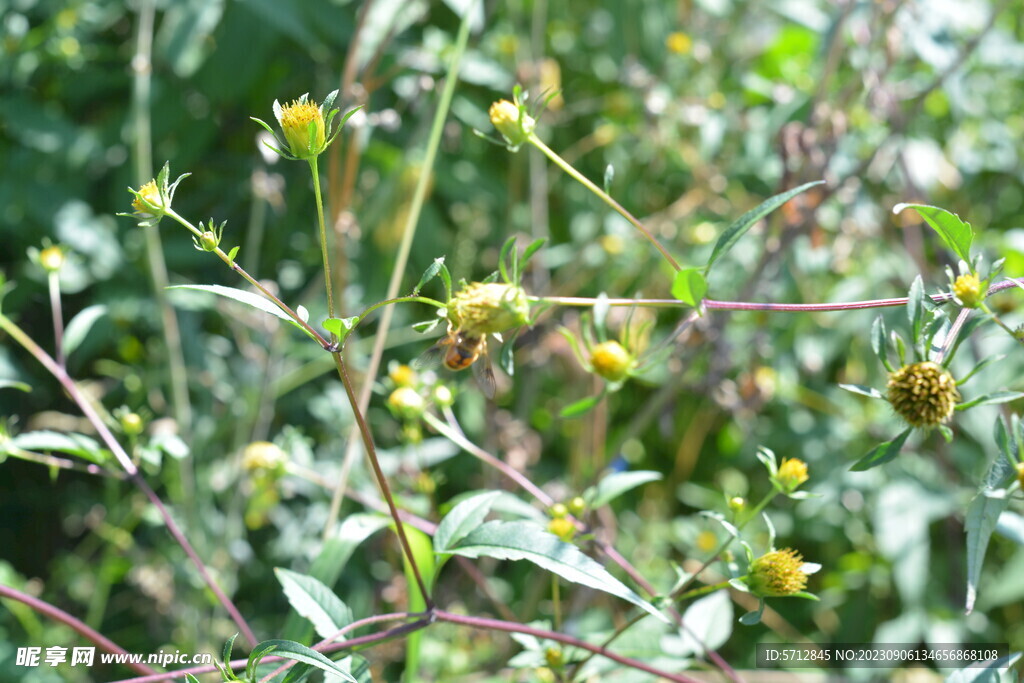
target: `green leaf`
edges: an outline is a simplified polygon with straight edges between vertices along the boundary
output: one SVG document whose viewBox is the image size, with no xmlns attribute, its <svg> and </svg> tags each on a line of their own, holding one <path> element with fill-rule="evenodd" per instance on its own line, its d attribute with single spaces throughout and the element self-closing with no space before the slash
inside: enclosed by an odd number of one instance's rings
<svg viewBox="0 0 1024 683">
<path fill-rule="evenodd" d="M 758 221 L 794 197 L 812 187 L 824 183 L 824 179 L 807 183 L 798 187 L 770 198 L 743 215 L 729 226 L 725 230 L 719 238 L 704 269 L 704 275 L 708 274 L 713 264 L 733 247 L 738 240 Z"/>
<path fill-rule="evenodd" d="M 274 572 L 290 604 L 297 613 L 310 621 L 321 638 L 326 639 L 334 635 L 342 628 L 352 622 L 353 616 L 350 608 L 327 586 L 314 577 L 281 568 L 275 568 Z"/>
<path fill-rule="evenodd" d="M 206 292 L 231 299 L 275 316 L 293 325 L 307 335 L 315 339 L 310 332 L 300 325 L 274 303 L 262 296 L 242 290 L 218 285 L 178 285 L 167 287 L 167 289 L 179 289 Z"/>
<path fill-rule="evenodd" d="M 524 251 L 520 262 L 525 265 L 535 252 L 541 248 L 547 242 L 546 238 L 541 238 L 532 242 Z"/>
<path fill-rule="evenodd" d="M 757 609 L 749 612 L 740 617 L 739 622 L 744 625 L 751 626 L 760 623 L 763 612 L 765 607 L 765 603 L 763 599 L 759 599 L 759 604 Z"/>
<path fill-rule="evenodd" d="M 231 248 L 228 254 L 228 259 L 231 264 L 234 265 L 236 256 L 240 248 L 239 246 L 234 246 L 236 247 Z"/>
<path fill-rule="evenodd" d="M 1009 504 L 1007 497 L 990 497 L 986 491 L 980 491 L 968 506 L 965 522 L 965 531 L 967 535 L 967 587 L 965 609 L 968 614 L 973 610 L 985 555 L 990 538 L 998 522 L 999 517 Z"/>
<path fill-rule="evenodd" d="M 516 237 L 511 235 L 505 242 L 500 252 L 498 264 L 502 280 L 507 283 L 515 284 L 515 276 L 514 269 L 511 279 L 506 263 L 511 253 L 514 253 Z"/>
<path fill-rule="evenodd" d="M 655 471 L 628 471 L 612 473 L 604 477 L 594 486 L 589 488 L 582 495 L 590 508 L 596 508 L 606 504 L 630 490 L 644 484 L 662 479 L 662 474 Z"/>
<path fill-rule="evenodd" d="M 687 268 L 679 271 L 675 274 L 671 290 L 673 297 L 693 307 L 698 307 L 707 292 L 707 284 L 705 278 L 697 268 Z"/>
<path fill-rule="evenodd" d="M 608 164 L 605 170 L 603 180 L 603 189 L 606 194 L 610 194 L 610 188 L 614 178 L 614 167 L 612 164 Z"/>
<path fill-rule="evenodd" d="M 892 208 L 895 215 L 908 208 L 915 209 L 921 216 L 936 232 L 949 249 L 961 259 L 967 263 L 971 263 L 970 250 L 974 234 L 970 224 L 964 222 L 955 214 L 937 207 L 918 204 L 901 203 Z"/>
<path fill-rule="evenodd" d="M 441 553 L 459 542 L 474 529 L 481 525 L 497 498 L 502 495 L 502 491 L 490 491 L 476 494 L 459 502 L 441 521 L 436 530 L 433 539 L 434 552 Z"/>
<path fill-rule="evenodd" d="M 911 337 L 912 343 L 915 348 L 922 349 L 921 344 L 924 315 L 924 291 L 923 280 L 919 274 L 913 281 L 908 294 L 907 311 L 908 321 L 910 324 L 912 332 Z M 923 351 L 918 352 L 923 356 Z"/>
<path fill-rule="evenodd" d="M 68 356 L 81 345 L 96 322 L 107 313 L 107 306 L 100 304 L 96 304 L 83 309 L 71 319 L 65 330 L 63 340 L 64 354 Z"/>
<path fill-rule="evenodd" d="M 998 404 L 1010 402 L 1024 397 L 1024 392 L 1006 391 L 998 391 L 978 397 L 966 402 L 956 405 L 955 410 L 960 411 L 982 405 Z"/>
<path fill-rule="evenodd" d="M 604 397 L 606 392 L 603 391 L 596 395 L 583 398 L 564 407 L 559 413 L 559 418 L 568 419 L 578 417 L 592 410 Z"/>
<path fill-rule="evenodd" d="M 885 399 L 884 395 L 878 390 L 872 387 L 868 386 L 852 384 L 838 384 L 839 388 L 843 389 L 850 392 L 863 395 L 875 399 Z"/>
<path fill-rule="evenodd" d="M 31 386 L 23 382 L 5 379 L 0 379 L 0 389 L 7 388 L 16 389 L 28 393 L 32 391 Z"/>
<path fill-rule="evenodd" d="M 412 296 L 418 296 L 420 289 L 440 273 L 441 269 L 444 265 L 445 257 L 438 257 L 440 258 L 435 258 L 431 265 L 425 270 L 418 283 L 411 293 Z"/>
<path fill-rule="evenodd" d="M 256 667 L 263 658 L 271 654 L 311 665 L 321 670 L 339 677 L 343 680 L 353 683 L 358 683 L 354 678 L 335 663 L 319 652 L 293 641 L 285 640 L 268 640 L 260 643 L 251 651 L 246 670 L 248 677 L 255 677 Z"/>
<path fill-rule="evenodd" d="M 909 427 L 893 439 L 878 445 L 860 460 L 851 467 L 851 471 L 864 471 L 885 463 L 892 459 L 897 455 L 912 431 Z"/>
<path fill-rule="evenodd" d="M 23 450 L 41 452 L 50 452 L 54 451 L 76 456 L 97 464 L 101 465 L 109 461 L 112 456 L 111 452 L 101 447 L 99 443 L 90 437 L 81 434 L 56 432 L 45 430 L 22 433 L 9 441 L 10 445 Z"/>
<path fill-rule="evenodd" d="M 515 521 L 511 522 L 493 521 L 484 524 L 473 531 L 448 552 L 471 558 L 486 557 L 511 560 L 527 560 L 569 581 L 617 596 L 639 607 L 662 620 L 668 621 L 657 609 L 613 576 L 598 563 L 580 551 L 575 545 L 564 542 L 531 522 Z"/>
<path fill-rule="evenodd" d="M 872 350 L 886 369 L 891 373 L 895 370 L 888 358 L 888 350 L 886 342 L 887 336 L 887 331 L 882 316 L 877 316 L 872 325 L 870 336 Z"/>
<path fill-rule="evenodd" d="M 360 320 L 359 315 L 346 318 L 329 318 L 324 320 L 322 324 L 325 330 L 337 336 L 339 342 L 344 342 L 347 337 L 358 324 Z"/>
</svg>

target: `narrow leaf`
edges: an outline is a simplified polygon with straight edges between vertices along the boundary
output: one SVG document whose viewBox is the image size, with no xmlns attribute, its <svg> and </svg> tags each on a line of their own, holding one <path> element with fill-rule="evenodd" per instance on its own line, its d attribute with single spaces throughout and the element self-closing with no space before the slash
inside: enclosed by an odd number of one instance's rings
<svg viewBox="0 0 1024 683">
<path fill-rule="evenodd" d="M 492 557 L 496 559 L 527 560 L 569 581 L 617 596 L 641 608 L 662 620 L 668 621 L 657 609 L 613 576 L 598 563 L 580 551 L 575 545 L 567 543 L 530 522 L 515 521 L 511 522 L 493 521 L 484 524 L 473 531 L 448 552 L 472 558 L 483 557 Z"/>
<path fill-rule="evenodd" d="M 911 340 L 916 348 L 920 344 L 924 315 L 924 287 L 922 278 L 919 274 L 913 281 L 909 291 L 907 306 L 907 315 L 912 331 Z"/>
<path fill-rule="evenodd" d="M 71 319 L 65 330 L 63 341 L 65 355 L 69 356 L 87 337 L 94 324 L 107 312 L 107 306 L 100 304 L 96 304 L 83 309 Z"/>
<path fill-rule="evenodd" d="M 588 488 L 584 493 L 583 497 L 590 508 L 596 508 L 606 504 L 630 490 L 650 482 L 662 479 L 661 473 L 654 471 L 628 471 L 611 473 L 600 480 L 596 486 Z"/>
<path fill-rule="evenodd" d="M 972 612 L 977 596 L 977 591 L 988 543 L 1002 513 L 1010 503 L 1006 497 L 989 497 L 983 491 L 978 493 L 968 506 L 965 522 L 965 530 L 967 537 L 967 587 L 965 609 L 968 614 Z"/>
<path fill-rule="evenodd" d="M 9 441 L 10 445 L 23 450 L 41 452 L 59 452 L 79 457 L 96 464 L 105 464 L 113 455 L 101 446 L 97 441 L 85 435 L 73 433 L 63 433 L 46 430 L 41 430 L 19 434 Z"/>
<path fill-rule="evenodd" d="M 860 460 L 851 467 L 851 471 L 864 471 L 885 463 L 892 459 L 897 455 L 913 429 L 908 428 L 893 439 L 878 445 Z"/>
<path fill-rule="evenodd" d="M 608 164 L 605 170 L 603 180 L 603 188 L 606 194 L 610 194 L 610 188 L 614 178 L 614 167 L 612 164 Z"/>
<path fill-rule="evenodd" d="M 957 405 L 956 410 L 960 411 L 982 405 L 998 404 L 1005 403 L 1024 397 L 1024 393 L 1012 391 L 1000 391 L 984 395 L 963 403 Z"/>
<path fill-rule="evenodd" d="M 707 284 L 704 275 L 696 268 L 687 268 L 679 271 L 675 274 L 671 290 L 673 297 L 693 307 L 697 307 L 703 299 L 707 291 Z"/>
<path fill-rule="evenodd" d="M 949 249 L 961 259 L 967 263 L 971 263 L 970 250 L 974 234 L 970 224 L 964 222 L 955 214 L 940 208 L 926 205 L 902 203 L 893 207 L 893 212 L 897 214 L 908 208 L 915 209 L 921 216 L 936 232 Z"/>
<path fill-rule="evenodd" d="M 232 247 L 228 253 L 228 258 L 229 262 L 233 265 L 235 261 L 235 258 L 241 246 Z"/>
<path fill-rule="evenodd" d="M 0 389 L 7 388 L 16 389 L 28 393 L 32 391 L 31 386 L 23 382 L 6 379 L 0 379 Z"/>
<path fill-rule="evenodd" d="M 524 251 L 521 261 L 524 265 L 526 264 L 536 251 L 543 247 L 546 242 L 546 238 L 540 238 L 531 243 Z"/>
<path fill-rule="evenodd" d="M 825 183 L 821 180 L 807 183 L 791 190 L 774 196 L 763 202 L 758 206 L 744 214 L 729 226 L 720 236 L 704 269 L 704 275 L 708 273 L 715 262 L 732 248 L 739 239 L 758 221 L 794 197 L 814 186 Z"/>
<path fill-rule="evenodd" d="M 295 321 L 274 303 L 262 296 L 242 290 L 218 285 L 179 285 L 170 287 L 166 289 L 180 289 L 207 292 L 231 299 L 275 316 L 293 325 L 311 337 L 309 332 Z"/>
<path fill-rule="evenodd" d="M 852 384 L 838 384 L 839 388 L 843 389 L 850 392 L 863 395 L 871 398 L 880 399 L 885 399 L 884 395 L 878 390 L 872 387 L 868 386 Z"/>
<path fill-rule="evenodd" d="M 510 278 L 510 274 L 506 265 L 509 255 L 515 248 L 515 235 L 507 239 L 500 252 L 498 263 L 501 276 L 506 283 L 515 283 Z"/>
<path fill-rule="evenodd" d="M 421 277 L 417 285 L 412 291 L 412 296 L 418 296 L 420 289 L 440 273 L 441 269 L 444 265 L 445 257 L 440 257 L 435 259 L 426 270 Z"/>
<path fill-rule="evenodd" d="M 887 332 L 882 316 L 877 316 L 872 325 L 870 338 L 872 349 L 883 365 L 889 372 L 893 372 L 894 369 L 888 358 L 888 349 L 886 344 Z"/>
<path fill-rule="evenodd" d="M 568 419 L 578 417 L 588 412 L 598 405 L 605 395 L 604 390 L 597 395 L 586 397 L 564 407 L 559 414 L 560 418 Z"/>
<path fill-rule="evenodd" d="M 321 638 L 329 638 L 345 626 L 352 622 L 353 616 L 350 608 L 327 586 L 314 577 L 281 568 L 275 568 L 274 572 L 290 604 L 300 616 L 304 617 L 310 621 Z"/>
</svg>

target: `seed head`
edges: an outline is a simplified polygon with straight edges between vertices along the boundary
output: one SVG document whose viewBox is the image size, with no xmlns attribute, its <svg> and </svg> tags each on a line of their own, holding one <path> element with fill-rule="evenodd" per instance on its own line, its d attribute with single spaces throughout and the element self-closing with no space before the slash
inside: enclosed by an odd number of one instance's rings
<svg viewBox="0 0 1024 683">
<path fill-rule="evenodd" d="M 448 316 L 453 325 L 464 333 L 472 335 L 483 335 L 502 332 L 528 323 L 530 310 L 525 292 L 521 287 L 500 283 L 471 283 L 454 296 L 448 305 Z"/>
<path fill-rule="evenodd" d="M 806 589 L 807 575 L 803 570 L 803 558 L 797 551 L 788 548 L 770 552 L 754 560 L 748 567 L 747 582 L 753 593 L 761 597 L 779 597 L 792 595 Z"/>
<path fill-rule="evenodd" d="M 953 293 L 961 304 L 966 308 L 977 308 L 984 299 L 983 284 L 975 274 L 965 274 L 956 278 L 952 286 Z"/>
<path fill-rule="evenodd" d="M 890 375 L 887 387 L 887 399 L 896 411 L 909 425 L 919 428 L 928 428 L 935 427 L 947 421 L 952 415 L 956 405 L 961 399 L 954 379 L 945 369 L 930 360 L 902 367 Z"/>
<path fill-rule="evenodd" d="M 592 349 L 590 362 L 595 373 L 612 382 L 617 382 L 622 380 L 626 377 L 634 362 L 632 355 L 620 344 L 616 341 L 608 341 L 597 345 Z"/>
</svg>

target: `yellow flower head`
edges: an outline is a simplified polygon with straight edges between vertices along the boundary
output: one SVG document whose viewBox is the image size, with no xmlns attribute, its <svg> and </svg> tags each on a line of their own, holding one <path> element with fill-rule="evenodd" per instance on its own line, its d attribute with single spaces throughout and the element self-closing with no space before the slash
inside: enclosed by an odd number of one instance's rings
<svg viewBox="0 0 1024 683">
<path fill-rule="evenodd" d="M 494 126 L 506 139 L 512 145 L 521 145 L 533 131 L 536 124 L 535 120 L 524 112 L 520 119 L 520 109 L 516 104 L 503 99 L 491 104 L 489 111 L 489 117 Z"/>
<path fill-rule="evenodd" d="M 807 584 L 807 575 L 803 570 L 803 557 L 796 551 L 789 548 L 770 552 L 754 560 L 748 568 L 747 583 L 753 593 L 761 597 L 776 597 L 789 596 L 804 590 Z"/>
<path fill-rule="evenodd" d="M 984 298 L 983 284 L 975 274 L 967 274 L 957 277 L 953 284 L 952 291 L 961 304 L 966 308 L 977 308 Z"/>
<path fill-rule="evenodd" d="M 145 214 L 153 214 L 155 209 L 156 211 L 165 208 L 161 192 L 157 184 L 156 180 L 150 180 L 138 190 L 138 196 L 132 201 L 132 206 L 138 213 Z"/>
<path fill-rule="evenodd" d="M 426 405 L 424 398 L 417 392 L 413 389 L 409 387 L 399 387 L 389 395 L 387 402 L 388 407 L 396 417 L 407 419 L 417 419 L 422 415 Z"/>
<path fill-rule="evenodd" d="M 283 470 L 287 460 L 287 456 L 283 450 L 274 443 L 263 441 L 251 442 L 244 450 L 242 460 L 243 468 L 250 471 L 257 471 L 264 470 L 272 472 L 277 472 Z"/>
<path fill-rule="evenodd" d="M 673 53 L 682 55 L 687 54 L 692 50 L 692 39 L 686 33 L 680 32 L 673 32 L 667 36 L 665 44 L 667 49 Z"/>
<path fill-rule="evenodd" d="M 934 362 L 926 361 L 902 367 L 890 375 L 887 387 L 887 399 L 899 415 L 911 426 L 919 428 L 929 428 L 938 426 L 949 419 L 953 414 L 956 405 L 961 399 L 954 379 L 949 372 Z"/>
<path fill-rule="evenodd" d="M 326 128 L 324 118 L 320 107 L 313 103 L 306 101 L 304 97 L 281 107 L 279 121 L 286 140 L 293 155 L 301 159 L 306 159 L 318 155 L 324 149 L 326 138 Z M 311 123 L 313 128 L 312 140 L 310 133 Z"/>
<path fill-rule="evenodd" d="M 786 493 L 791 493 L 802 484 L 807 481 L 809 477 L 807 467 L 805 463 L 798 459 L 787 459 L 783 458 L 777 473 L 776 480 Z"/>
<path fill-rule="evenodd" d="M 562 540 L 566 542 L 571 542 L 575 535 L 577 530 L 572 521 L 564 517 L 557 517 L 550 520 L 548 526 L 548 531 Z"/>
<path fill-rule="evenodd" d="M 1018 463 L 1016 466 L 1017 474 L 1017 478 L 1020 485 L 1023 490 L 1024 488 L 1024 463 Z"/>
<path fill-rule="evenodd" d="M 409 365 L 395 365 L 389 372 L 389 377 L 396 387 L 413 387 L 417 381 L 417 374 Z"/>
<path fill-rule="evenodd" d="M 627 375 L 634 362 L 632 355 L 617 341 L 607 341 L 595 346 L 591 352 L 590 362 L 595 373 L 609 381 L 616 382 L 623 380 Z"/>
</svg>

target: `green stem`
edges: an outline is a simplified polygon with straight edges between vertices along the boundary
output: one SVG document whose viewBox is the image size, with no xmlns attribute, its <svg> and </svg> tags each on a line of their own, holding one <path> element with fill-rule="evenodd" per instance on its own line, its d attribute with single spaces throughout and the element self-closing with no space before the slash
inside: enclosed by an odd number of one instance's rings
<svg viewBox="0 0 1024 683">
<path fill-rule="evenodd" d="M 314 155 L 308 160 L 313 180 L 318 218 L 320 244 L 322 255 L 326 291 L 328 306 L 328 318 L 335 318 L 333 296 L 332 277 L 329 260 L 329 253 L 320 182 L 318 170 L 318 157 Z M 336 336 L 332 333 L 332 341 L 336 341 Z"/>
<path fill-rule="evenodd" d="M 583 175 L 540 140 L 535 134 L 531 133 L 526 140 L 543 153 L 554 163 L 573 178 L 582 184 L 601 199 L 611 208 L 620 214 L 642 233 L 647 240 L 655 247 L 676 271 L 681 271 L 681 266 L 646 228 L 642 223 L 610 196 Z"/>
<path fill-rule="evenodd" d="M 457 82 L 460 65 L 468 43 L 470 23 L 474 3 L 466 8 L 453 49 L 451 61 L 445 79 L 445 85 L 434 118 L 426 147 L 420 175 L 415 188 L 385 299 L 390 300 L 397 297 L 408 259 L 419 218 L 430 184 L 430 177 Z M 352 405 L 362 413 L 367 409 L 389 331 L 394 308 L 387 307 L 382 314 L 357 404 Z M 343 460 L 323 533 L 325 539 L 329 537 L 337 522 L 349 472 L 357 454 L 354 430 L 349 436 L 349 444 Z"/>
<path fill-rule="evenodd" d="M 688 591 L 676 597 L 676 601 L 678 601 L 700 597 L 725 588 L 728 588 L 730 584 L 728 580 L 723 582 L 708 585 Z"/>
</svg>

